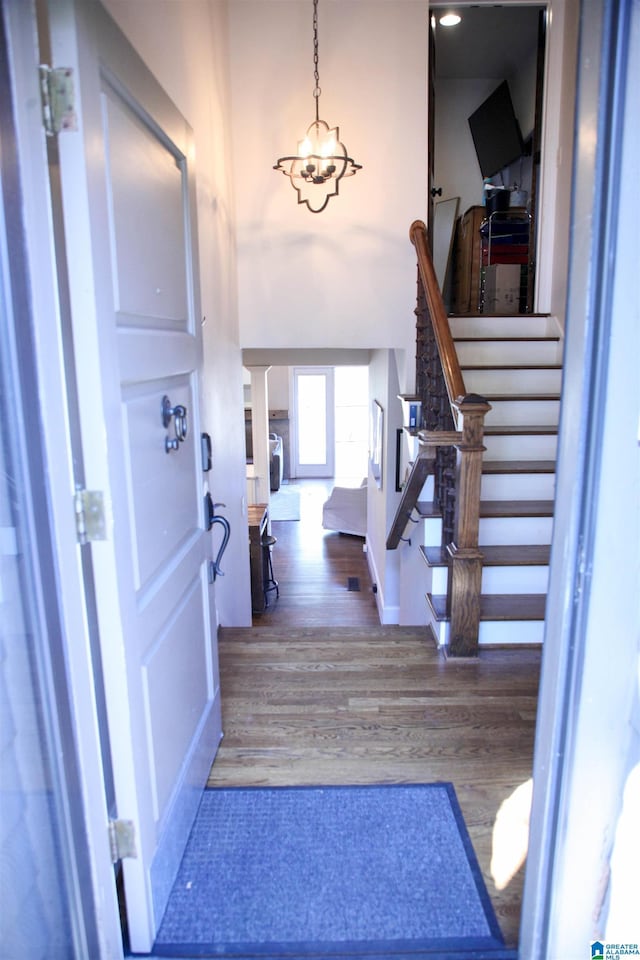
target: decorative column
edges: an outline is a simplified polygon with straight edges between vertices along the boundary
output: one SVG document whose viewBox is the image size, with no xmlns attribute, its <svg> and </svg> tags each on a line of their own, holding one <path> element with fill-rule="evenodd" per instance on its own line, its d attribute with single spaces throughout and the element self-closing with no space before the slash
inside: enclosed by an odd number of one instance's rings
<svg viewBox="0 0 640 960">
<path fill-rule="evenodd" d="M 271 365 L 267 366 L 250 366 L 246 368 L 251 376 L 252 441 L 254 474 L 253 481 L 253 490 L 248 483 L 248 502 L 253 503 L 259 503 L 268 504 L 270 495 L 270 462 L 268 437 L 269 431 L 267 375 Z"/>
</svg>

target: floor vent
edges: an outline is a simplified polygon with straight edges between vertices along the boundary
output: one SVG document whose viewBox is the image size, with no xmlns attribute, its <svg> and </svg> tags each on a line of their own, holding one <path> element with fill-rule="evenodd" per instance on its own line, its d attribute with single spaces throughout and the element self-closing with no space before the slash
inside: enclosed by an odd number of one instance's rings
<svg viewBox="0 0 640 960">
<path fill-rule="evenodd" d="M 352 592 L 356 592 L 360 591 L 360 582 L 358 577 L 349 577 L 347 583 L 347 587 L 348 591 Z"/>
</svg>

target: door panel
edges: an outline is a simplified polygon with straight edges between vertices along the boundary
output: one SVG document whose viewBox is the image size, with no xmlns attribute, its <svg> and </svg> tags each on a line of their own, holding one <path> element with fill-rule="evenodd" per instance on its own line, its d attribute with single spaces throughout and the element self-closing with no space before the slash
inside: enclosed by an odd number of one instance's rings
<svg viewBox="0 0 640 960">
<path fill-rule="evenodd" d="M 150 128 L 135 112 L 131 105 L 123 102 L 111 88 L 105 90 L 105 130 L 108 135 L 108 176 L 111 187 L 111 230 L 114 249 L 115 304 L 119 314 L 118 322 L 139 324 L 142 317 L 148 318 L 155 326 L 176 326 L 184 329 L 188 319 L 186 263 L 175 251 L 185 249 L 184 224 L 184 162 L 167 143 L 161 141 L 161 132 Z M 140 260 L 140 250 L 148 251 L 149 255 Z"/>
<path fill-rule="evenodd" d="M 202 355 L 200 338 L 195 209 L 190 129 L 98 2 L 57 0 L 49 6 L 55 59 L 71 66 L 80 96 L 79 134 L 59 138 L 60 171 L 83 452 L 89 487 L 104 490 L 110 520 L 107 540 L 92 545 L 97 609 L 118 817 L 134 821 L 138 856 L 122 861 L 129 937 L 133 952 L 150 952 L 221 734 L 215 610 L 207 574 L 212 552 L 211 534 L 205 530 L 203 499 L 206 487 L 199 450 Z M 186 432 L 178 410 L 164 424 L 162 398 L 186 411 Z"/>
<path fill-rule="evenodd" d="M 203 666 L 207 660 L 202 618 L 204 596 L 198 569 L 185 594 L 180 598 L 161 634 L 155 638 L 143 657 L 143 683 L 146 718 L 152 752 L 149 756 L 155 818 L 159 823 L 167 810 L 174 786 L 209 703 L 211 693 L 207 673 Z M 190 703 L 190 710 L 174 711 L 166 706 L 177 700 Z"/>
<path fill-rule="evenodd" d="M 133 525 L 130 531 L 135 583 L 137 588 L 147 584 L 153 574 L 166 563 L 173 563 L 187 531 L 195 532 L 201 524 L 201 502 L 194 484 L 196 453 L 192 429 L 178 451 L 165 452 L 165 438 L 175 438 L 173 423 L 167 428 L 162 427 L 161 406 L 163 396 L 168 395 L 172 403 L 185 405 L 188 419 L 193 417 L 194 394 L 187 382 L 165 381 L 123 387 L 122 404 L 124 441 L 127 454 L 127 483 L 130 494 L 130 508 Z M 187 457 L 191 462 L 191 471 L 184 470 Z"/>
</svg>

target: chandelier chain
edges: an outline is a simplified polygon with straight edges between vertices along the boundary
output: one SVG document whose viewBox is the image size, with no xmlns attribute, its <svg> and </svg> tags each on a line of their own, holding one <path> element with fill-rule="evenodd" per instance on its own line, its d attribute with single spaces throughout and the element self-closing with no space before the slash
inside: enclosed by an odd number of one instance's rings
<svg viewBox="0 0 640 960">
<path fill-rule="evenodd" d="M 313 0 L 313 23 L 314 45 L 314 74 L 315 86 L 313 91 L 313 95 L 315 99 L 316 107 L 316 122 L 319 118 L 319 98 L 321 93 L 321 89 L 319 83 L 319 69 L 318 40 L 318 0 Z"/>
</svg>

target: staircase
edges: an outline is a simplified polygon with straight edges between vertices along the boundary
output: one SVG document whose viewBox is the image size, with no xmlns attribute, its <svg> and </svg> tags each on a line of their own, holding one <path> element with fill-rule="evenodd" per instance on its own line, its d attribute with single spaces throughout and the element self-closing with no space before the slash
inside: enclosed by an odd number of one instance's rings
<svg viewBox="0 0 640 960">
<path fill-rule="evenodd" d="M 556 442 L 560 403 L 562 346 L 555 319 L 543 315 L 450 317 L 448 319 L 466 390 L 483 396 L 492 406 L 485 419 L 479 522 L 478 546 L 483 557 L 478 644 L 541 644 L 543 635 L 554 500 Z M 439 645 L 448 646 L 447 588 L 451 562 L 442 543 L 442 516 L 432 502 L 433 477 L 427 478 L 415 509 L 424 526 L 424 541 L 420 551 L 429 571 L 427 596 L 428 620 Z"/>
</svg>

